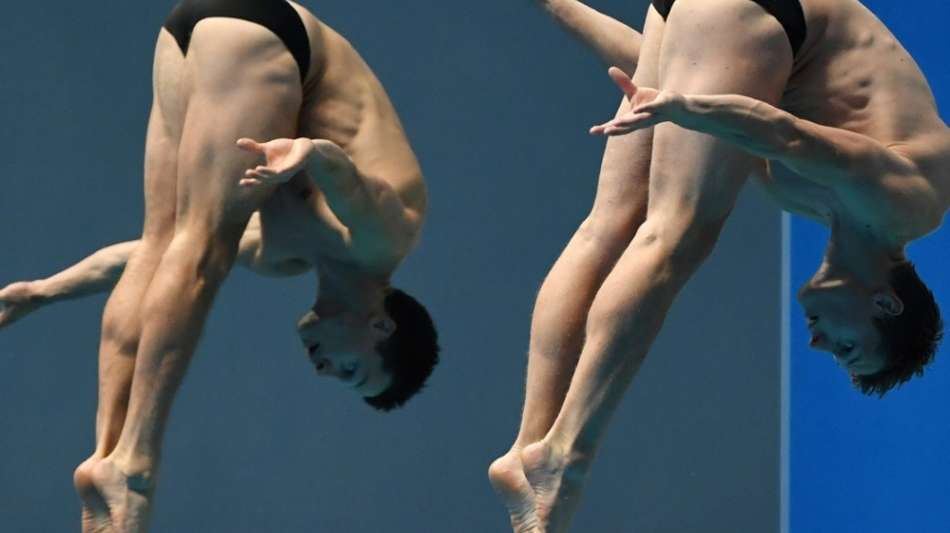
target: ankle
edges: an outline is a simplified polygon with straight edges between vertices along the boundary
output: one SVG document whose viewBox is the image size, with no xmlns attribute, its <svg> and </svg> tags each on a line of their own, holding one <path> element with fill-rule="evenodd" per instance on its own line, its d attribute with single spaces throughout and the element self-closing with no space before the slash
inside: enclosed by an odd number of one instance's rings
<svg viewBox="0 0 950 533">
<path fill-rule="evenodd" d="M 583 443 L 562 441 L 554 438 L 552 438 L 547 440 L 553 454 L 569 469 L 586 472 L 589 468 L 594 459 L 596 452 L 595 446 L 588 446 Z"/>
<path fill-rule="evenodd" d="M 137 456 L 111 456 L 110 461 L 128 480 L 129 487 L 138 490 L 148 490 L 152 485 L 154 481 L 154 474 L 157 469 L 157 461 L 152 458 Z"/>
</svg>

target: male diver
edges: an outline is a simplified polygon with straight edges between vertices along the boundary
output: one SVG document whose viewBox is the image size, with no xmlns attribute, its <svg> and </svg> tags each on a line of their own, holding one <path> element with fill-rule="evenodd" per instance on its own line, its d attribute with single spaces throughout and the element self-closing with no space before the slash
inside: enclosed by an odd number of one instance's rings
<svg viewBox="0 0 950 533">
<path fill-rule="evenodd" d="M 396 408 L 421 389 L 438 358 L 437 336 L 427 312 L 415 300 L 390 285 L 391 274 L 416 243 L 426 211 L 427 196 L 422 174 L 396 113 L 379 80 L 350 44 L 301 5 L 283 0 L 181 0 L 160 30 L 155 48 L 152 104 L 145 150 L 145 221 L 140 241 L 107 249 L 73 270 L 49 296 L 66 296 L 108 287 L 119 258 L 128 261 L 103 312 L 95 452 L 74 471 L 75 486 L 81 498 L 83 531 L 145 532 L 159 465 L 162 436 L 172 401 L 193 354 L 216 293 L 236 261 L 267 275 L 292 275 L 315 269 L 321 286 L 315 305 L 297 327 L 316 372 L 341 378 L 376 409 Z M 16 295 L 32 284 L 17 284 L 5 290 L 7 321 L 18 312 Z"/>
<path fill-rule="evenodd" d="M 932 359 L 943 328 L 936 303 L 903 252 L 907 243 L 937 230 L 950 203 L 950 131 L 938 114 L 933 96 L 921 71 L 890 31 L 857 0 L 654 0 L 647 14 L 643 35 L 575 0 L 547 0 L 537 2 L 602 58 L 624 96 L 615 118 L 590 130 L 608 137 L 594 206 L 552 268 L 537 297 L 531 330 L 525 404 L 520 431 L 510 451 L 489 466 L 489 479 L 507 506 L 515 532 L 566 532 L 609 419 L 645 357 L 679 291 L 709 255 L 748 175 L 754 174 L 784 208 L 830 226 L 831 236 L 821 266 L 799 293 L 814 348 L 831 352 L 861 392 L 882 394 L 916 374 Z M 772 161 L 790 169 L 795 175 L 769 172 Z"/>
</svg>

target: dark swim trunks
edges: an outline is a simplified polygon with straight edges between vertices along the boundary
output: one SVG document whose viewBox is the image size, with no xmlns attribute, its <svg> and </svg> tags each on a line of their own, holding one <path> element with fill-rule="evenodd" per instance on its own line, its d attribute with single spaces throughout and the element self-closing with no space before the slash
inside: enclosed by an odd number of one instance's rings
<svg viewBox="0 0 950 533">
<path fill-rule="evenodd" d="M 224 17 L 242 19 L 265 27 L 281 39 L 298 64 L 301 81 L 305 79 L 310 63 L 310 46 L 305 27 L 296 10 L 286 0 L 183 0 L 175 6 L 164 25 L 176 40 L 183 54 L 187 53 L 194 26 L 202 19 L 212 17 Z"/>
<path fill-rule="evenodd" d="M 797 56 L 807 34 L 807 28 L 803 10 L 799 0 L 751 0 L 761 6 L 778 20 L 785 30 L 793 50 L 793 54 Z M 666 19 L 675 0 L 652 0 L 653 7 Z"/>
</svg>

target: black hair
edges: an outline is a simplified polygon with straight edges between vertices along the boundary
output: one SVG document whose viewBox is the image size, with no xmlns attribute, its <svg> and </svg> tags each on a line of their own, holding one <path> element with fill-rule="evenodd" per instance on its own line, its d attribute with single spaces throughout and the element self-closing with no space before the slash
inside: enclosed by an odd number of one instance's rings
<svg viewBox="0 0 950 533">
<path fill-rule="evenodd" d="M 914 376 L 922 375 L 925 367 L 933 360 L 943 334 L 943 325 L 939 308 L 932 293 L 920 278 L 912 262 L 906 261 L 893 268 L 889 274 L 889 282 L 896 295 L 903 304 L 903 311 L 899 315 L 873 319 L 882 339 L 881 347 L 886 354 L 888 363 L 884 370 L 869 376 L 852 376 L 852 381 L 865 394 L 876 394 L 881 397 L 893 388 L 906 382 Z"/>
<path fill-rule="evenodd" d="M 392 383 L 384 392 L 374 397 L 365 398 L 366 403 L 382 411 L 388 411 L 400 407 L 422 389 L 439 360 L 438 332 L 426 308 L 407 293 L 395 288 L 389 288 L 385 297 L 384 306 L 387 313 L 395 323 L 396 328 L 391 336 L 377 345 L 377 351 L 382 355 L 384 369 L 392 375 Z"/>
</svg>

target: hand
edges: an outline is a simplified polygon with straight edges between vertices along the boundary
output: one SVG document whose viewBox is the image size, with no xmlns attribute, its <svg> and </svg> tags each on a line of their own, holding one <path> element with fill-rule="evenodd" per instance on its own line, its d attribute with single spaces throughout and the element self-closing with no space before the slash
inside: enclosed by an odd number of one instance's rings
<svg viewBox="0 0 950 533">
<path fill-rule="evenodd" d="M 355 165 L 349 156 L 341 147 L 329 140 L 316 140 L 312 141 L 314 151 L 311 157 L 311 172 L 329 176 L 339 177 L 351 173 L 355 173 L 357 170 Z M 320 176 L 314 176 L 316 179 Z"/>
<path fill-rule="evenodd" d="M 287 182 L 295 175 L 302 170 L 315 150 L 314 144 L 310 139 L 304 137 L 295 139 L 281 138 L 262 143 L 246 138 L 238 139 L 237 147 L 249 152 L 263 155 L 266 163 L 245 171 L 245 175 L 238 184 L 245 186 L 264 185 L 279 185 Z"/>
<path fill-rule="evenodd" d="M 616 67 L 610 67 L 608 74 L 623 92 L 630 103 L 630 110 L 601 125 L 595 126 L 590 129 L 590 134 L 612 136 L 625 134 L 635 131 L 648 128 L 660 123 L 674 120 L 684 107 L 685 99 L 683 95 L 670 91 L 659 91 L 653 88 L 637 87 L 626 73 Z"/>
<path fill-rule="evenodd" d="M 29 282 L 18 282 L 9 285 L 0 290 L 0 329 L 10 325 L 35 310 L 41 306 L 41 300 L 34 288 L 34 284 Z"/>
</svg>

